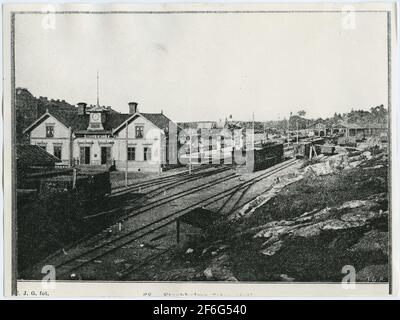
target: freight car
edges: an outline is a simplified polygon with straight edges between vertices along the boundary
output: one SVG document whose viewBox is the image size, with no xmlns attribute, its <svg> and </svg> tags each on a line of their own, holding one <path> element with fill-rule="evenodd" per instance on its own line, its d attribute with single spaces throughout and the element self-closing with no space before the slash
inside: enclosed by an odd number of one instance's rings
<svg viewBox="0 0 400 320">
<path fill-rule="evenodd" d="M 269 143 L 271 144 L 266 144 L 262 146 L 249 149 L 245 151 L 246 155 L 246 164 L 245 162 L 246 171 L 252 172 L 266 169 L 282 161 L 284 154 L 284 149 L 282 143 Z"/>
<path fill-rule="evenodd" d="M 324 144 L 324 139 L 322 138 L 317 138 L 319 139 L 314 139 L 300 142 L 296 143 L 293 145 L 294 149 L 294 156 L 297 158 L 308 158 L 315 155 L 315 151 L 318 155 L 319 154 L 321 153 L 321 149 L 319 146 Z"/>
</svg>

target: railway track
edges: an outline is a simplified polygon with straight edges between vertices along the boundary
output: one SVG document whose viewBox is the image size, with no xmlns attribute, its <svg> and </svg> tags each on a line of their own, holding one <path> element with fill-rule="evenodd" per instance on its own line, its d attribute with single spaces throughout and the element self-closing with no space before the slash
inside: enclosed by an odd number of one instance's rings
<svg viewBox="0 0 400 320">
<path fill-rule="evenodd" d="M 237 192 L 238 188 L 246 188 L 265 178 L 286 168 L 295 164 L 296 160 L 286 162 L 278 167 L 275 167 L 268 171 L 260 175 L 242 183 L 238 186 L 235 186 L 224 190 L 209 197 L 207 199 L 201 200 L 187 207 L 167 215 L 161 218 L 139 228 L 127 232 L 102 243 L 84 252 L 80 253 L 57 264 L 55 266 L 58 270 L 62 270 L 61 274 L 65 276 L 73 272 L 75 272 L 96 260 L 114 252 L 119 249 L 137 240 L 153 233 L 173 223 L 181 216 L 200 206 L 205 207 L 218 201 L 222 200 L 227 197 L 229 198 L 233 192 Z M 130 272 L 129 269 L 122 272 L 123 276 Z"/>
<path fill-rule="evenodd" d="M 184 171 L 179 173 L 166 176 L 149 179 L 138 183 L 131 184 L 127 187 L 123 186 L 121 187 L 114 188 L 111 195 L 119 194 L 132 191 L 136 189 L 136 190 L 149 188 L 164 183 L 174 181 L 180 181 L 191 175 L 189 175 L 189 170 Z M 198 174 L 198 172 L 202 173 L 203 171 L 212 168 L 216 167 L 212 165 L 206 165 L 192 170 L 192 174 Z"/>
<path fill-rule="evenodd" d="M 190 175 L 186 175 L 182 180 L 182 178 L 165 181 L 160 183 L 155 182 L 150 185 L 145 186 L 146 189 L 156 187 L 157 189 L 142 194 L 133 200 L 132 203 L 136 202 L 141 199 L 150 195 L 156 196 L 175 187 L 179 186 L 183 184 L 191 182 L 199 179 L 204 178 L 224 172 L 231 169 L 228 167 L 224 167 L 213 170 Z M 111 198 L 117 195 L 123 194 L 127 192 L 131 192 L 132 190 L 128 191 L 122 192 L 110 195 Z M 137 188 L 140 193 L 142 186 Z"/>
<path fill-rule="evenodd" d="M 228 202 L 229 202 L 233 195 L 237 194 L 238 190 L 243 189 L 243 193 L 241 193 L 239 199 L 235 201 L 234 208 L 240 203 L 240 201 L 251 186 L 265 178 L 271 175 L 289 167 L 299 162 L 295 160 L 291 160 L 290 162 L 272 171 L 267 172 L 267 173 L 245 182 L 238 186 L 233 188 L 232 192 L 231 192 L 226 195 L 222 195 L 222 197 L 218 197 L 213 200 L 218 201 L 227 197 L 220 209 Z M 138 265 L 133 266 L 127 268 L 121 272 L 119 272 L 119 280 L 123 280 L 127 278 L 131 274 L 136 271 L 140 269 L 152 261 L 156 259 L 169 252 L 173 247 L 170 247 L 154 255 L 152 255 L 146 259 Z M 251 201 L 259 195 L 250 200 Z M 204 205 L 203 208 L 207 206 L 208 205 Z M 241 208 L 241 206 L 237 208 Z"/>
<path fill-rule="evenodd" d="M 124 220 L 137 216 L 162 205 L 184 196 L 190 195 L 198 191 L 203 190 L 212 186 L 232 179 L 236 177 L 236 174 L 233 173 L 225 177 L 222 177 L 211 182 L 205 183 L 183 191 L 162 199 L 162 201 L 158 200 L 155 200 L 149 203 L 145 206 L 139 207 L 140 210 L 134 212 L 124 216 L 118 222 L 124 222 Z M 125 237 L 130 235 L 131 233 L 126 235 L 124 234 L 110 241 L 103 244 L 99 247 L 95 247 L 94 249 L 98 249 L 101 247 L 106 246 Z M 79 257 L 69 259 L 60 264 L 55 265 L 55 267 L 61 267 L 66 264 L 75 259 L 80 259 L 80 255 Z M 152 223 L 133 231 L 135 232 L 140 231 L 145 228 L 152 225 Z M 85 239 L 80 242 L 81 243 L 89 239 Z M 163 221 L 161 219 L 155 222 Z M 127 211 L 133 211 L 131 209 Z M 90 218 L 94 218 L 92 215 Z M 102 240 L 101 238 L 96 240 Z M 79 243 L 76 243 L 77 246 Z M 195 204 L 198 205 L 198 203 Z"/>
<path fill-rule="evenodd" d="M 187 196 L 215 185 L 236 178 L 238 174 L 232 173 L 226 176 L 216 179 L 211 182 L 207 182 L 173 194 L 163 198 L 154 200 L 147 203 L 141 206 L 134 208 L 124 210 L 130 212 L 121 216 L 117 222 L 124 222 L 126 219 L 131 218 L 155 208 L 177 199 L 182 197 Z M 116 211 L 122 211 L 119 209 L 113 209 L 115 210 L 108 211 L 93 215 L 84 217 L 85 220 L 90 219 L 97 218 L 103 215 L 112 213 Z"/>
<path fill-rule="evenodd" d="M 189 195 L 213 185 L 235 178 L 234 174 L 232 174 L 227 177 L 218 179 L 210 183 L 209 182 L 186 190 L 177 194 L 162 198 L 162 202 L 158 202 L 161 200 L 156 200 L 146 204 L 148 206 L 143 206 L 136 208 L 131 208 L 125 211 L 132 212 L 125 215 L 115 222 L 113 223 L 123 222 L 127 219 L 132 217 L 137 216 L 157 207 L 181 197 Z M 108 236 L 104 231 L 110 228 L 108 227 L 102 230 L 96 235 L 91 234 L 83 237 L 61 250 L 59 250 L 47 257 L 44 261 L 48 261 L 62 254 L 66 255 L 65 250 L 66 248 L 67 250 L 80 245 L 92 239 L 95 241 L 100 241 Z M 164 184 L 157 194 L 160 194 L 169 189 L 171 189 L 178 185 L 195 180 L 221 173 L 229 170 L 230 166 L 224 166 L 223 168 L 207 172 L 201 172 L 194 176 L 190 175 L 190 181 L 188 179 L 180 180 L 178 184 L 169 184 L 167 189 Z M 122 210 L 116 209 L 85 217 L 83 219 L 89 220 L 95 218 L 97 218 L 102 215 L 111 214 L 117 211 L 119 212 Z M 207 169 L 214 167 L 210 164 Z M 132 211 L 140 208 L 140 211 Z M 188 176 L 185 172 L 184 178 Z M 153 178 L 153 183 L 156 184 L 156 182 Z M 204 171 L 198 169 L 195 171 Z"/>
<path fill-rule="evenodd" d="M 147 179 L 141 182 L 130 184 L 127 186 L 123 186 L 115 187 L 112 191 L 112 195 L 120 193 L 128 192 L 134 190 L 144 189 L 156 186 L 161 183 L 175 181 L 180 181 L 197 173 L 202 174 L 203 171 L 214 168 L 220 168 L 221 166 L 225 168 L 229 168 L 232 166 L 220 164 L 194 164 L 191 170 L 191 174 L 189 176 L 189 169 L 182 172 L 161 177 L 151 178 L 153 179 Z"/>
<path fill-rule="evenodd" d="M 228 212 L 232 212 L 240 208 L 241 208 L 240 203 L 241 201 L 253 185 L 265 178 L 265 176 L 259 176 L 261 177 L 256 177 L 247 182 L 236 187 L 236 188 L 230 195 L 223 203 L 219 208 L 217 212 L 219 213 L 223 211 Z M 289 162 L 285 162 L 283 166 L 277 169 L 281 170 L 285 168 L 288 167 L 297 162 L 294 158 Z"/>
<path fill-rule="evenodd" d="M 157 178 L 149 180 L 154 187 L 160 181 L 166 180 L 163 178 L 169 178 L 169 182 L 171 181 L 170 178 L 175 178 L 177 183 L 170 183 L 167 185 L 162 185 L 162 188 L 158 190 L 159 192 L 152 196 L 157 196 L 157 195 L 184 183 L 221 173 L 230 169 L 230 166 L 223 166 L 223 168 L 218 168 L 215 170 L 204 172 L 203 171 L 211 168 L 215 168 L 215 164 L 205 165 L 204 164 L 204 168 L 200 168 L 192 169 L 192 175 L 189 175 L 187 171 L 177 174 L 172 175 L 168 177 Z M 66 255 L 66 251 L 92 239 L 96 241 L 100 240 L 105 237 L 103 233 L 100 238 L 97 236 L 110 227 L 106 227 L 108 228 L 98 230 L 99 233 L 95 235 L 93 234 L 86 235 L 83 237 L 66 246 L 65 246 L 46 257 L 42 262 L 49 261 L 54 258 L 62 254 Z M 123 189 L 123 191 L 129 192 L 133 187 L 137 187 L 143 184 L 139 183 Z M 113 213 L 115 211 L 119 211 L 119 209 L 114 210 L 101 213 L 100 215 L 109 213 Z M 27 274 L 32 273 L 28 270 L 24 270 L 23 274 Z M 180 178 L 176 178 L 177 175 Z M 134 202 L 138 200 L 137 198 Z M 148 194 L 143 195 L 147 196 Z M 95 215 L 91 217 L 95 217 Z"/>
</svg>

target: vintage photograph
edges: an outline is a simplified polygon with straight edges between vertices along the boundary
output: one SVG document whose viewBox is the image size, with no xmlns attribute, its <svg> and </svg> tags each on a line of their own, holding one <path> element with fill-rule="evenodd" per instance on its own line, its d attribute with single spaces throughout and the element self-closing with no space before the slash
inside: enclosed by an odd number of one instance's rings
<svg viewBox="0 0 400 320">
<path fill-rule="evenodd" d="M 227 9 L 222 5 L 212 10 L 202 7 L 163 7 L 159 10 L 105 10 L 95 5 L 92 10 L 70 10 L 64 6 L 42 5 L 40 9 L 15 12 L 11 17 L 12 135 L 15 266 L 16 278 L 21 281 L 46 279 L 72 282 L 209 282 L 268 283 L 389 283 L 391 278 L 391 234 L 390 177 L 392 73 L 391 66 L 393 12 L 384 9 L 360 10 L 351 5 L 321 6 L 319 10 L 285 10 Z"/>
</svg>

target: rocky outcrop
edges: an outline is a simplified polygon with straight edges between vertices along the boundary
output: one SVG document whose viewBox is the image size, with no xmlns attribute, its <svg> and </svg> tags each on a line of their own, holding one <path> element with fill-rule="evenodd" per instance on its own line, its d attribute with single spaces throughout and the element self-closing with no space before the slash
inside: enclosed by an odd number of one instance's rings
<svg viewBox="0 0 400 320">
<path fill-rule="evenodd" d="M 238 219 L 248 217 L 255 212 L 255 210 L 263 205 L 275 196 L 285 187 L 302 179 L 304 177 L 300 174 L 294 175 L 293 174 L 288 176 L 283 176 L 279 178 L 279 182 L 277 182 L 269 189 L 248 203 L 239 210 L 236 214 L 231 216 L 231 219 Z"/>
<path fill-rule="evenodd" d="M 380 201 L 384 198 L 385 194 L 378 194 L 366 200 L 358 200 L 348 201 L 339 206 L 305 213 L 298 218 L 290 220 L 273 221 L 257 228 L 259 230 L 254 237 L 266 239 L 260 252 L 265 255 L 271 256 L 277 253 L 282 247 L 287 239 L 297 237 L 306 238 L 318 236 L 327 231 L 334 231 L 357 228 L 364 226 L 380 218 L 387 218 L 388 212 L 381 209 Z M 366 235 L 350 250 L 366 250 L 372 247 L 388 252 L 384 245 L 386 233 L 375 231 Z M 374 241 L 380 240 L 377 245 Z"/>
<path fill-rule="evenodd" d="M 332 156 L 328 158 L 324 158 L 324 161 L 311 165 L 307 166 L 304 170 L 306 174 L 313 174 L 319 176 L 323 175 L 332 174 L 340 170 L 345 170 L 352 169 L 362 164 L 366 160 L 372 160 L 372 155 L 370 151 L 366 151 L 362 152 L 361 151 L 351 156 L 347 153 L 342 153 Z"/>
</svg>

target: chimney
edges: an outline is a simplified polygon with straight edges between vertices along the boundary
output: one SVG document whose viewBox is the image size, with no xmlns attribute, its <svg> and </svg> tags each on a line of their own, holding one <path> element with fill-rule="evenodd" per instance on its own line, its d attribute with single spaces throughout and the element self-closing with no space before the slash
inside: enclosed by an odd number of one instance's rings
<svg viewBox="0 0 400 320">
<path fill-rule="evenodd" d="M 80 102 L 77 104 L 78 108 L 78 115 L 84 115 L 85 113 L 87 104 L 83 102 Z"/>
<path fill-rule="evenodd" d="M 134 113 L 138 112 L 138 103 L 134 102 L 130 102 L 128 103 L 129 107 L 129 112 L 130 114 L 134 114 Z"/>
</svg>

